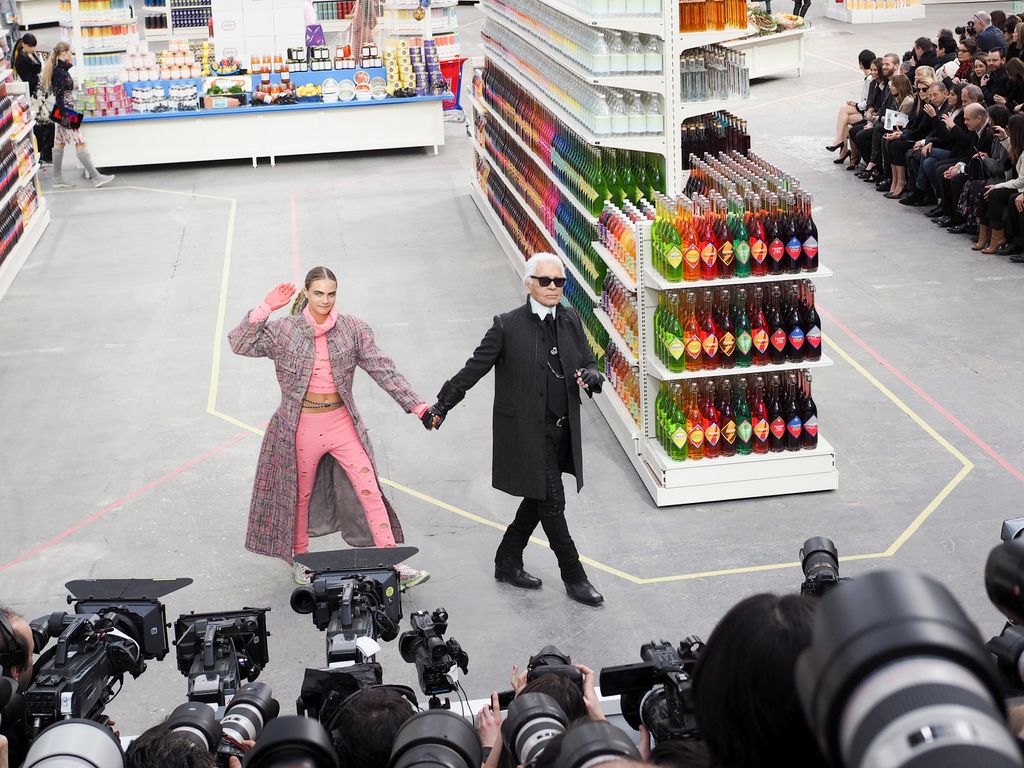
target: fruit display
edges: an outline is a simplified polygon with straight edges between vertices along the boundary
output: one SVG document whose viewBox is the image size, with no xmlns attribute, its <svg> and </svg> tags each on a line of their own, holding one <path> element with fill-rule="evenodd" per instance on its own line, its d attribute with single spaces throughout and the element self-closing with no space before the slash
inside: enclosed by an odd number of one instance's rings
<svg viewBox="0 0 1024 768">
<path fill-rule="evenodd" d="M 295 91 L 295 96 L 301 101 L 320 101 L 322 94 L 322 86 L 313 84 L 299 86 Z"/>
<path fill-rule="evenodd" d="M 227 57 L 219 60 L 211 65 L 212 73 L 218 75 L 231 75 L 240 73 L 242 70 L 242 66 L 237 60 L 232 57 Z"/>
<path fill-rule="evenodd" d="M 761 36 L 798 28 L 803 26 L 805 22 L 803 17 L 790 14 L 778 13 L 769 13 L 759 6 L 748 6 L 748 22 L 758 30 L 757 34 Z"/>
</svg>

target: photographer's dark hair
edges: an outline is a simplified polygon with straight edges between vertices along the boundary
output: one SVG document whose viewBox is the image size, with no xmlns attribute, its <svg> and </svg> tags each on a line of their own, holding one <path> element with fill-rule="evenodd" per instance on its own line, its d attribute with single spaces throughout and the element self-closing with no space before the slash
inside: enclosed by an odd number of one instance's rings
<svg viewBox="0 0 1024 768">
<path fill-rule="evenodd" d="M 307 291 L 314 281 L 324 279 L 331 280 L 337 284 L 337 279 L 334 273 L 328 268 L 321 265 L 310 270 L 307 274 L 304 281 L 304 287 Z M 291 314 L 294 315 L 301 313 L 307 305 L 307 301 L 300 290 L 297 294 L 291 309 Z"/>
<path fill-rule="evenodd" d="M 758 594 L 739 602 L 721 619 L 710 636 L 697 664 L 693 682 L 697 722 L 716 768 L 819 768 L 825 761 L 805 720 L 796 691 L 794 673 L 797 657 L 812 643 L 812 604 L 797 595 Z"/>
<path fill-rule="evenodd" d="M 332 725 L 331 737 L 343 768 L 380 768 L 388 763 L 396 735 L 401 726 L 415 714 L 409 701 L 396 690 L 385 687 L 365 689 L 354 695 L 339 711 Z"/>
<path fill-rule="evenodd" d="M 858 62 L 862 70 L 868 70 L 876 57 L 875 52 L 864 48 L 858 55 Z"/>
<path fill-rule="evenodd" d="M 562 709 L 570 724 L 587 715 L 585 700 L 579 685 L 566 676 L 558 674 L 548 674 L 540 676 L 526 684 L 519 695 L 533 692 L 546 694 L 552 697 Z"/>
<path fill-rule="evenodd" d="M 942 49 L 945 54 L 956 53 L 958 46 L 957 42 L 952 35 L 943 35 L 938 38 L 938 47 Z"/>
<path fill-rule="evenodd" d="M 125 755 L 125 768 L 217 768 L 216 760 L 210 752 L 200 749 L 186 737 L 169 730 L 166 723 L 161 723 L 144 732 L 131 743 Z"/>
<path fill-rule="evenodd" d="M 930 39 L 923 36 L 916 39 L 914 44 L 916 48 L 920 48 L 922 51 L 927 52 L 933 50 L 934 45 Z"/>
<path fill-rule="evenodd" d="M 1009 122 L 1010 116 L 1009 110 L 1005 105 L 999 104 L 994 104 L 987 109 L 990 123 L 994 126 L 1006 128 Z"/>
<path fill-rule="evenodd" d="M 998 9 L 990 11 L 991 25 L 1001 30 L 1004 29 L 1006 25 L 1007 15 L 1004 10 Z"/>
<path fill-rule="evenodd" d="M 712 768 L 711 759 L 706 745 L 701 741 L 694 741 L 674 739 L 669 739 L 658 743 L 651 751 L 649 762 L 665 768 Z"/>
</svg>

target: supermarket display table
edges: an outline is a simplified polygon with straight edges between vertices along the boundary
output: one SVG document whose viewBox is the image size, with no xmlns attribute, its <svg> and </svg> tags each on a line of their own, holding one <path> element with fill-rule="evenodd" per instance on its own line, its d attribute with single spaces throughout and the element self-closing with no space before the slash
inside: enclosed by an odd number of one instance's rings
<svg viewBox="0 0 1024 768">
<path fill-rule="evenodd" d="M 259 157 L 268 157 L 274 166 L 276 157 L 424 146 L 433 148 L 435 155 L 444 141 L 442 101 L 445 95 L 363 102 L 303 103 L 292 105 L 161 112 L 85 118 L 86 135 L 94 162 L 101 167 L 131 166 L 251 158 L 255 168 Z"/>
<path fill-rule="evenodd" d="M 796 71 L 797 75 L 801 76 L 804 54 L 804 27 L 760 36 L 750 36 L 722 43 L 726 47 L 744 54 L 751 80 L 784 72 Z"/>
</svg>

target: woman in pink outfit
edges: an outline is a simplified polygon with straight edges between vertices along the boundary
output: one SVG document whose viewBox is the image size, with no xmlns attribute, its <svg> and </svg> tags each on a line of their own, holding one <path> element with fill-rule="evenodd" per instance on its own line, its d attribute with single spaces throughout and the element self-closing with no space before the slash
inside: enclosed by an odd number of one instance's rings
<svg viewBox="0 0 1024 768">
<path fill-rule="evenodd" d="M 403 531 L 391 505 L 381 492 L 367 432 L 352 398 L 352 382 L 356 366 L 363 368 L 405 411 L 421 417 L 428 407 L 417 395 L 386 354 L 376 346 L 372 330 L 363 320 L 336 312 L 336 276 L 324 266 L 311 269 L 288 317 L 269 321 L 270 313 L 287 305 L 296 293 L 293 284 L 280 284 L 228 335 L 231 348 L 238 355 L 273 358 L 283 401 L 271 419 L 263 439 L 251 503 L 246 542 L 248 550 L 293 562 L 292 556 L 308 552 L 308 538 L 340 531 L 349 546 L 393 547 L 404 541 Z M 430 575 L 403 565 L 399 567 L 404 587 L 426 582 Z M 299 563 L 293 563 L 297 583 L 307 583 L 310 575 Z"/>
</svg>

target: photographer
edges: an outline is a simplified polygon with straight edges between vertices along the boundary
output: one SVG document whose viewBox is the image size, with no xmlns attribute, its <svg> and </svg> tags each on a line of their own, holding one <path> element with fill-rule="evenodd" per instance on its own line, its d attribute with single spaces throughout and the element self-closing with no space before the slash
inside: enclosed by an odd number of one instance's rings
<svg viewBox="0 0 1024 768">
<path fill-rule="evenodd" d="M 974 41 L 981 52 L 988 52 L 998 48 L 1003 50 L 1006 46 L 1006 40 L 1001 30 L 993 26 L 990 14 L 983 11 L 973 14 L 974 28 Z"/>
<path fill-rule="evenodd" d="M 25 619 L 12 610 L 0 605 L 0 670 L 4 676 L 11 677 L 17 682 L 20 691 L 25 691 L 32 679 L 34 641 L 32 631 Z"/>
<path fill-rule="evenodd" d="M 735 605 L 720 621 L 711 634 L 697 664 L 693 683 L 697 720 L 713 764 L 719 768 L 818 768 L 825 763 L 801 709 L 795 685 L 794 672 L 798 656 L 811 644 L 813 605 L 804 598 L 792 595 L 759 594 L 748 598 Z"/>
<path fill-rule="evenodd" d="M 392 687 L 367 688 L 353 695 L 341 708 L 333 723 L 331 737 L 343 768 L 378 768 L 387 764 L 398 729 L 416 713 L 409 701 Z"/>
<path fill-rule="evenodd" d="M 125 768 L 217 768 L 217 762 L 213 754 L 200 748 L 188 737 L 169 729 L 167 723 L 163 722 L 147 730 L 132 742 L 125 755 Z M 229 757 L 228 768 L 241 768 L 241 763 L 237 757 Z M 255 742 L 242 742 L 246 748 L 254 747 Z"/>
</svg>

